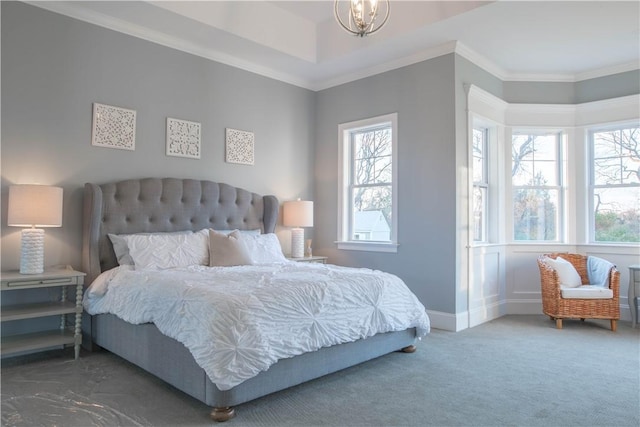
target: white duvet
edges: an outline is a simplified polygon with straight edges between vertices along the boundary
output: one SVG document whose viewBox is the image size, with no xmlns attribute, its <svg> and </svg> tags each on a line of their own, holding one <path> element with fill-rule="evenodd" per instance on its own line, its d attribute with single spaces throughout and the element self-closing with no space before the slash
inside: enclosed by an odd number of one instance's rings
<svg viewBox="0 0 640 427">
<path fill-rule="evenodd" d="M 196 266 L 163 270 L 134 270 L 130 267 L 119 267 L 104 273 L 94 282 L 85 295 L 84 306 L 89 314 L 111 313 L 132 324 L 153 322 L 162 333 L 183 343 L 219 390 L 227 390 L 258 374 L 279 360 L 333 345 L 353 341 L 380 333 L 416 327 L 419 338 L 429 332 L 430 324 L 424 307 L 402 281 L 394 275 L 373 270 L 348 268 L 321 264 L 288 262 L 280 264 L 227 267 L 208 267 Z"/>
</svg>

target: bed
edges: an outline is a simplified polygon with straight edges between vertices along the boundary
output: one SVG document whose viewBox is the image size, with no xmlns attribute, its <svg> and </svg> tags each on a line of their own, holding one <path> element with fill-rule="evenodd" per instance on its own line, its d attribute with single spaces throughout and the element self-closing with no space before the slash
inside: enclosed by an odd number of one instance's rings
<svg viewBox="0 0 640 427">
<path fill-rule="evenodd" d="M 195 360 L 199 355 L 179 341 L 161 332 L 157 325 L 151 322 L 131 323 L 114 314 L 106 312 L 87 317 L 83 324 L 85 337 L 90 344 L 107 350 L 138 366 L 211 407 L 211 418 L 216 421 L 226 421 L 235 415 L 235 406 L 268 394 L 285 389 L 395 351 L 414 352 L 417 337 L 428 332 L 428 316 L 421 320 L 421 326 L 379 333 L 355 340 L 319 348 L 289 357 L 281 358 L 253 376 L 221 388 L 211 380 L 210 367 L 207 371 Z M 274 233 L 278 217 L 278 200 L 273 196 L 263 196 L 226 184 L 202 180 L 170 178 L 146 178 L 99 184 L 85 183 L 83 222 L 83 269 L 87 274 L 87 284 L 100 281 L 106 275 L 121 268 L 109 235 L 134 235 L 141 233 L 197 232 L 203 229 L 257 231 L 265 235 Z M 188 273 L 194 277 L 209 273 L 210 267 L 193 267 Z M 297 262 L 282 263 L 278 268 L 294 275 Z M 333 270 L 341 267 L 321 267 L 317 265 L 309 268 L 327 268 L 337 277 L 342 274 Z"/>
</svg>

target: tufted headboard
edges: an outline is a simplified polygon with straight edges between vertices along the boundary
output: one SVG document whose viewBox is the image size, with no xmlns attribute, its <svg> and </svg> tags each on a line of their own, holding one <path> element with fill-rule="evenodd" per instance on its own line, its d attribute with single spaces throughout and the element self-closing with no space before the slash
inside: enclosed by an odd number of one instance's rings
<svg viewBox="0 0 640 427">
<path fill-rule="evenodd" d="M 274 196 L 262 196 L 230 185 L 200 180 L 168 178 L 146 178 L 128 180 L 100 185 L 86 183 L 84 189 L 83 235 L 82 265 L 87 277 L 85 283 L 89 284 L 103 271 L 118 265 L 108 234 L 126 234 L 148 232 L 166 232 L 190 230 L 196 231 L 204 228 L 225 229 L 260 229 L 265 233 L 274 232 L 278 216 L 278 199 Z"/>
</svg>

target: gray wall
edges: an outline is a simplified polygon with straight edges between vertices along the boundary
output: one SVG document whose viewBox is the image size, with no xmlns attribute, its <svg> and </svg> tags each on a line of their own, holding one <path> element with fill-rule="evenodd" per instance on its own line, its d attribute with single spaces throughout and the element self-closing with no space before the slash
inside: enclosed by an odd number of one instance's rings
<svg viewBox="0 0 640 427">
<path fill-rule="evenodd" d="M 16 183 L 36 183 L 58 185 L 64 188 L 64 227 L 46 229 L 45 265 L 68 264 L 80 269 L 82 185 L 86 182 L 105 182 L 126 178 L 171 176 L 227 182 L 259 193 L 276 195 L 281 201 L 298 197 L 313 199 L 314 96 L 313 92 L 66 17 L 18 2 L 2 2 L 2 220 L 2 269 L 16 269 L 19 264 L 20 229 L 6 226 L 7 186 Z M 133 152 L 91 146 L 92 102 L 137 110 L 136 148 Z M 199 160 L 165 156 L 165 125 L 167 116 L 202 123 L 202 154 Z M 255 166 L 224 163 L 224 138 L 226 127 L 255 132 Z"/>
<path fill-rule="evenodd" d="M 451 54 L 325 90 L 317 93 L 316 150 L 315 228 L 318 252 L 329 256 L 332 262 L 349 266 L 361 266 L 385 270 L 399 275 L 429 309 L 452 313 L 455 305 L 455 280 L 456 276 L 455 205 L 456 176 L 454 167 L 455 155 L 454 55 Z M 400 245 L 397 253 L 383 253 L 337 250 L 333 242 L 337 239 L 338 173 L 338 124 L 393 112 L 398 112 L 398 240 Z"/>
</svg>

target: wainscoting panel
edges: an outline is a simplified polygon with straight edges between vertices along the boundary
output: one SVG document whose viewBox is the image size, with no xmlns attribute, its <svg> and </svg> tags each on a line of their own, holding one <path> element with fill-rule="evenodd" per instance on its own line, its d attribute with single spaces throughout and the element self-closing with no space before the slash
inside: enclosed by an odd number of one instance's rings
<svg viewBox="0 0 640 427">
<path fill-rule="evenodd" d="M 506 276 L 507 310 L 507 314 L 538 314 L 542 312 L 542 308 L 540 286 L 540 276 L 537 261 L 538 256 L 545 253 L 558 252 L 576 252 L 575 246 L 567 245 L 509 245 L 506 250 L 507 262 Z"/>
<path fill-rule="evenodd" d="M 471 272 L 469 292 L 469 328 L 499 317 L 506 314 L 505 299 L 506 294 L 505 289 L 505 278 L 504 247 L 496 245 L 494 246 L 485 246 L 473 248 L 473 271 Z"/>
</svg>

